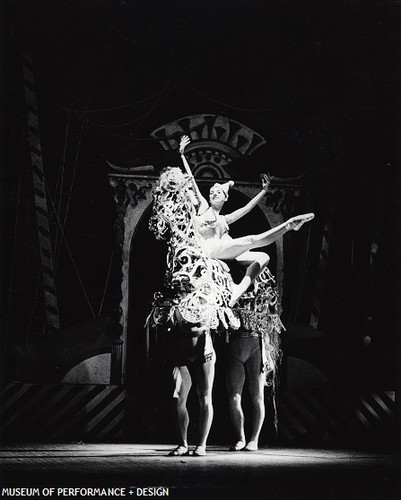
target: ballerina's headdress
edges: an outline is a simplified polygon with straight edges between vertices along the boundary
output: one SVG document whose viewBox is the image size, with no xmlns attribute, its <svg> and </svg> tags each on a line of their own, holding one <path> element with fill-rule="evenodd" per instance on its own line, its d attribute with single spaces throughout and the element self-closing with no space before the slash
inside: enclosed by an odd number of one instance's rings
<svg viewBox="0 0 401 500">
<path fill-rule="evenodd" d="M 215 183 L 211 188 L 216 187 L 220 189 L 224 192 L 226 199 L 228 198 L 228 194 L 230 187 L 232 187 L 234 185 L 234 181 L 231 180 L 227 182 L 222 184 L 218 183 Z"/>
</svg>

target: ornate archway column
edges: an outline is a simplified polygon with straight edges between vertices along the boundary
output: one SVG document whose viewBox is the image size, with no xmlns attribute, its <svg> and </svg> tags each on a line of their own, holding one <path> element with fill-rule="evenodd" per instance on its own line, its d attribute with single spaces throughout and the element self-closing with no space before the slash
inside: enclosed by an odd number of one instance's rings
<svg viewBox="0 0 401 500">
<path fill-rule="evenodd" d="M 114 197 L 117 207 L 116 229 L 117 247 L 121 261 L 121 286 L 120 309 L 120 336 L 115 339 L 112 353 L 111 374 L 112 383 L 124 383 L 125 379 L 128 329 L 129 299 L 129 279 L 131 242 L 140 221 L 152 201 L 151 192 L 156 179 L 146 176 L 123 174 L 109 174 L 109 180 L 114 192 Z"/>
</svg>

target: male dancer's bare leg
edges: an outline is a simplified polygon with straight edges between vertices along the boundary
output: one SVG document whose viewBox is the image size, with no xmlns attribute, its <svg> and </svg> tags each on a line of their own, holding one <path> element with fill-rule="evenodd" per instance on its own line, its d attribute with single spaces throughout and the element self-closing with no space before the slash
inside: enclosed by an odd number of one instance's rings
<svg viewBox="0 0 401 500">
<path fill-rule="evenodd" d="M 230 451 L 240 451 L 245 448 L 246 442 L 244 427 L 244 416 L 242 408 L 242 394 L 245 378 L 245 371 L 242 363 L 232 356 L 229 356 L 226 361 L 226 384 L 228 392 L 229 402 L 229 410 L 235 434 L 235 444 L 230 449 Z"/>
<path fill-rule="evenodd" d="M 257 451 L 258 449 L 259 437 L 265 417 L 264 386 L 265 378 L 265 374 L 260 373 L 260 356 L 255 356 L 247 361 L 246 367 L 249 383 L 249 390 L 252 407 L 252 422 L 250 438 L 245 448 L 246 451 Z"/>
<path fill-rule="evenodd" d="M 192 385 L 191 377 L 187 366 L 180 366 L 178 369 L 181 379 L 180 387 L 177 391 L 177 401 L 176 405 L 177 417 L 177 422 L 179 437 L 179 445 L 168 454 L 171 456 L 180 456 L 188 453 L 188 447 L 187 434 L 189 423 L 189 416 L 187 408 L 187 403 L 188 395 Z"/>
<path fill-rule="evenodd" d="M 199 419 L 199 441 L 193 453 L 194 456 L 202 456 L 206 454 L 206 444 L 213 419 L 214 409 L 213 411 L 212 396 L 212 392 L 215 370 L 215 356 L 213 353 L 213 360 L 205 362 L 196 368 L 196 386 L 200 408 Z"/>
</svg>

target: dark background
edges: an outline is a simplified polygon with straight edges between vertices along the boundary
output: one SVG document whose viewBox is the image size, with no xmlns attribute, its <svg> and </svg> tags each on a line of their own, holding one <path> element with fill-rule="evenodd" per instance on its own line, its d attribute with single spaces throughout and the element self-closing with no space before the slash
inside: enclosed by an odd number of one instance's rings
<svg viewBox="0 0 401 500">
<path fill-rule="evenodd" d="M 30 332 L 32 307 L 38 282 L 38 261 L 22 75 L 21 54 L 29 51 L 33 62 L 45 174 L 50 196 L 56 201 L 63 164 L 66 178 L 74 173 L 70 200 L 64 234 L 57 233 L 56 220 L 51 218 L 52 235 L 56 242 L 57 284 L 62 330 L 87 321 L 112 320 L 118 316 L 118 262 L 113 261 L 115 208 L 107 176 L 110 170 L 107 161 L 126 167 L 150 163 L 161 166 L 177 160 L 148 135 L 154 128 L 180 117 L 200 113 L 220 114 L 243 123 L 264 136 L 268 142 L 249 159 L 233 167 L 238 179 L 252 180 L 263 170 L 281 177 L 292 177 L 306 172 L 317 217 L 331 191 L 333 177 L 338 186 L 325 299 L 321 314 L 321 328 L 332 342 L 325 350 L 329 365 L 335 365 L 338 352 L 346 359 L 347 373 L 337 374 L 340 382 L 392 389 L 395 385 L 399 340 L 399 264 L 400 49 L 400 3 L 393 1 L 223 1 L 219 2 L 181 1 L 14 1 L 1 3 L 1 96 L 2 100 L 1 229 L 2 341 L 3 377 L 29 381 L 39 377 L 35 371 L 24 370 L 19 351 L 29 358 L 29 346 L 43 342 Z M 296 320 L 306 325 L 308 321 L 306 304 Z M 373 340 L 368 347 L 362 341 L 367 335 Z M 377 244 L 377 252 L 371 257 L 372 241 Z M 288 290 L 296 284 L 287 281 Z"/>
</svg>

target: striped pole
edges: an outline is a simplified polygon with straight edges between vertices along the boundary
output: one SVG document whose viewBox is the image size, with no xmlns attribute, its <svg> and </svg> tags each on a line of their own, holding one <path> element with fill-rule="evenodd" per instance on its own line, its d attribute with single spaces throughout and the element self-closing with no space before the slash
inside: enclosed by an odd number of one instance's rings
<svg viewBox="0 0 401 500">
<path fill-rule="evenodd" d="M 49 224 L 49 218 L 47 204 L 45 182 L 39 131 L 38 116 L 32 67 L 32 62 L 29 55 L 25 54 L 22 57 L 22 61 L 25 95 L 28 130 L 28 137 L 30 148 L 33 181 L 34 197 L 38 236 L 42 278 L 46 316 L 47 325 L 50 330 L 58 330 L 60 327 L 59 316 L 55 283 L 55 275 Z"/>
</svg>

